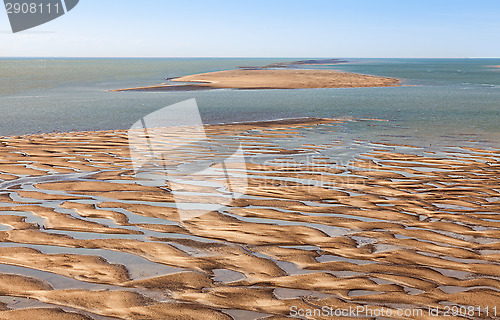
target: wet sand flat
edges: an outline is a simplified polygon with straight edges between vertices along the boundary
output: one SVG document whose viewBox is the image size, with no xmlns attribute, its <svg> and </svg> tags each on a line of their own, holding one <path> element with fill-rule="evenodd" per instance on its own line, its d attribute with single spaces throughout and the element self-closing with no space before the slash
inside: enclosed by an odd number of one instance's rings
<svg viewBox="0 0 500 320">
<path fill-rule="evenodd" d="M 326 306 L 338 309 L 365 307 L 390 309 L 439 307 L 442 312 L 437 316 L 391 317 L 397 319 L 497 319 L 490 311 L 500 304 L 500 150 L 475 148 L 450 149 L 432 153 L 417 147 L 376 144 L 351 158 L 349 162 L 339 162 L 329 150 L 342 147 L 342 142 L 329 140 L 316 144 L 295 142 L 305 131 L 316 130 L 333 133 L 342 121 L 330 119 L 303 119 L 295 121 L 207 126 L 207 135 L 216 141 L 239 146 L 245 151 L 246 163 L 229 162 L 224 170 L 236 175 L 244 168 L 248 179 L 244 194 L 211 211 L 199 213 L 200 208 L 210 208 L 229 196 L 216 176 L 208 176 L 202 185 L 185 178 L 154 186 L 148 177 L 136 176 L 130 157 L 128 135 L 122 131 L 62 133 L 0 138 L 0 319 L 289 319 L 292 308 L 307 309 Z M 443 312 L 445 305 L 466 305 L 483 309 L 483 315 L 446 317 Z M 188 220 L 181 217 L 175 201 L 182 201 L 193 214 Z M 294 140 L 293 148 L 285 142 Z M 200 148 L 200 157 L 207 157 Z M 319 316 L 315 319 L 333 319 Z"/>
</svg>

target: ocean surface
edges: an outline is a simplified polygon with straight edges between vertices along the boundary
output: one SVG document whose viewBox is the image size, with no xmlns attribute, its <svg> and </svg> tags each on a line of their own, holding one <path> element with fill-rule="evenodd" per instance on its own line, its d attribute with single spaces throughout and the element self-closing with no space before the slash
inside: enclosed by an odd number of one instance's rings
<svg viewBox="0 0 500 320">
<path fill-rule="evenodd" d="M 273 63 L 293 61 L 298 59 L 116 59 L 33 59 L 0 59 L 0 136 L 7 136 L 40 133 L 96 130 L 127 129 L 139 119 L 166 106 L 192 98 L 196 98 L 204 122 L 208 124 L 307 117 L 321 117 L 347 119 L 346 123 L 338 130 L 338 139 L 356 139 L 399 144 L 409 144 L 426 147 L 439 146 L 460 146 L 497 147 L 500 142 L 500 67 L 500 59 L 343 59 L 349 62 L 330 66 L 316 66 L 312 68 L 332 68 L 344 71 L 400 78 L 404 86 L 383 88 L 305 89 L 291 90 L 218 90 L 175 92 L 108 92 L 112 89 L 152 85 L 164 82 L 165 78 L 212 71 L 231 69 L 241 66 L 263 66 Z M 318 139 L 318 134 L 312 134 L 311 138 Z M 379 119 L 388 121 L 373 121 L 365 119 Z"/>
<path fill-rule="evenodd" d="M 247 66 L 260 66 L 287 61 L 283 59 L 22 59 L 0 59 L 0 152 L 2 156 L 0 184 L 0 274 L 21 275 L 44 281 L 58 291 L 33 290 L 31 285 L 13 285 L 17 291 L 0 295 L 0 303 L 12 309 L 56 307 L 87 314 L 96 320 L 140 317 L 142 310 L 174 310 L 172 305 L 155 305 L 159 302 L 180 302 L 198 314 L 206 307 L 236 319 L 260 319 L 287 310 L 292 303 L 315 305 L 326 302 L 336 306 L 357 305 L 420 309 L 458 305 L 469 299 L 482 311 L 498 304 L 499 227 L 500 69 L 500 60 L 476 59 L 348 59 L 348 63 L 329 66 L 339 70 L 401 78 L 403 86 L 382 88 L 278 90 L 217 90 L 178 92 L 109 92 L 113 89 L 159 84 L 168 77 Z M 259 126 L 231 131 L 235 126 L 213 126 L 206 131 L 217 139 L 208 152 L 206 141 L 186 144 L 175 150 L 176 139 L 158 141 L 165 146 L 160 162 L 166 169 L 179 162 L 178 170 L 204 169 L 190 176 L 163 174 L 153 165 L 134 174 L 126 135 L 66 133 L 72 131 L 127 129 L 140 119 L 166 106 L 193 98 L 197 100 L 203 121 L 208 124 L 310 117 L 338 118 L 344 120 L 298 126 Z M 245 168 L 240 160 L 216 163 L 238 147 L 244 152 Z M 63 134 L 21 138 L 4 137 L 57 131 Z M 137 293 L 149 299 L 119 297 L 125 286 L 128 294 Z M 208 213 L 189 220 L 190 209 Z M 87 294 L 105 303 L 86 302 Z M 126 301 L 115 308 L 106 301 Z M 141 151 L 150 145 L 135 141 Z M 177 273 L 186 272 L 181 282 Z"/>
</svg>

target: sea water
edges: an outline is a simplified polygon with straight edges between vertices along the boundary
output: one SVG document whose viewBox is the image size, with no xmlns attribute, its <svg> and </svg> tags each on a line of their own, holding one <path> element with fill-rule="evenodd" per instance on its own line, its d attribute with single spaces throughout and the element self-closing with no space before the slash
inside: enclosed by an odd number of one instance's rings
<svg viewBox="0 0 500 320">
<path fill-rule="evenodd" d="M 147 59 L 17 59 L 0 59 L 0 135 L 5 136 L 37 133 L 121 129 L 126 129 L 139 119 L 150 113 L 172 104 L 196 97 L 204 123 L 209 124 L 307 117 L 338 118 L 348 120 L 338 131 L 339 136 L 381 142 L 427 146 L 439 144 L 459 146 L 470 143 L 494 147 L 500 143 L 500 67 L 500 59 L 345 59 L 347 63 L 328 66 L 307 66 L 311 68 L 332 68 L 336 70 L 400 78 L 403 86 L 379 88 L 300 89 L 280 90 L 235 90 L 227 89 L 175 92 L 110 92 L 111 89 L 153 85 L 165 82 L 165 78 L 212 71 L 233 69 L 239 66 L 264 66 L 272 63 L 292 61 L 297 59 L 191 59 L 185 58 Z M 363 119 L 379 119 L 388 121 L 372 121 Z"/>
</svg>

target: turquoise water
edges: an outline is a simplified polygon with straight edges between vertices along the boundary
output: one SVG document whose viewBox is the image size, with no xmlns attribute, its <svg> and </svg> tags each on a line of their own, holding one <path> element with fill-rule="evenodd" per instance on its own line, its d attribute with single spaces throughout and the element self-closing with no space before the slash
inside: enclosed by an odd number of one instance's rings
<svg viewBox="0 0 500 320">
<path fill-rule="evenodd" d="M 202 72 L 230 69 L 240 66 L 259 66 L 298 59 L 0 59 L 0 135 L 4 136 L 59 131 L 127 129 L 137 120 L 154 111 L 174 103 L 196 97 L 204 122 L 219 123 L 303 117 L 327 117 L 353 120 L 342 126 L 339 133 L 362 139 L 400 143 L 461 145 L 465 141 L 474 141 L 495 147 L 500 140 L 500 69 L 491 66 L 500 65 L 500 59 L 348 59 L 349 63 L 332 66 L 339 70 L 401 78 L 406 86 L 386 88 L 310 89 L 298 90 L 217 90 L 189 92 L 108 92 L 109 89 L 151 85 L 163 82 L 164 78 Z M 388 122 L 354 121 L 367 118 L 384 119 Z"/>
</svg>

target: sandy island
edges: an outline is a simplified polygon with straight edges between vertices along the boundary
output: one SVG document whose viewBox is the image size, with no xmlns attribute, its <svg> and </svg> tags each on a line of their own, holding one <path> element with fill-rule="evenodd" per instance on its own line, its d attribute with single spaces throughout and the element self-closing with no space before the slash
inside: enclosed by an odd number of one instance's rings
<svg viewBox="0 0 500 320">
<path fill-rule="evenodd" d="M 234 70 L 221 71 L 190 75 L 172 79 L 169 81 L 183 83 L 178 85 L 166 83 L 152 86 L 113 90 L 110 91 L 162 91 L 216 89 L 301 89 L 324 88 L 345 88 L 368 87 L 381 87 L 394 86 L 400 83 L 399 79 L 344 72 L 328 69 L 255 69 L 238 69 Z"/>
</svg>

